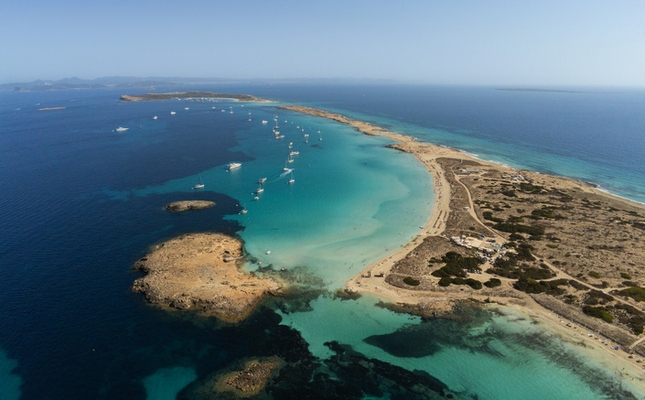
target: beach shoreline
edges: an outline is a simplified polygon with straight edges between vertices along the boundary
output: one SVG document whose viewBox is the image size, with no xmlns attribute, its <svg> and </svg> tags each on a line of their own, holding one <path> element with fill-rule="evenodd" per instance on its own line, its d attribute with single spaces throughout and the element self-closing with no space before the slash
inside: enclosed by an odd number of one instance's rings
<svg viewBox="0 0 645 400">
<path fill-rule="evenodd" d="M 643 204 L 605 192 L 596 185 L 569 178 L 516 169 L 497 163 L 486 161 L 456 149 L 419 142 L 415 138 L 392 132 L 365 122 L 353 120 L 338 114 L 303 106 L 285 106 L 279 108 L 329 119 L 352 126 L 359 132 L 369 135 L 386 137 L 394 141 L 390 148 L 412 154 L 431 174 L 434 185 L 435 202 L 430 216 L 416 238 L 400 248 L 366 267 L 356 275 L 347 281 L 344 289 L 348 292 L 372 295 L 397 307 L 427 316 L 435 316 L 449 313 L 457 302 L 474 300 L 486 307 L 508 307 L 529 317 L 543 328 L 557 336 L 562 341 L 578 348 L 585 354 L 645 393 L 645 374 L 641 357 L 631 354 L 635 349 L 623 351 L 624 347 L 598 333 L 565 318 L 535 301 L 531 296 L 513 289 L 510 282 L 503 282 L 504 291 L 497 295 L 489 290 L 478 291 L 435 287 L 431 290 L 418 290 L 392 285 L 387 279 L 397 264 L 414 254 L 424 241 L 433 238 L 449 239 L 446 233 L 449 218 L 460 213 L 483 225 L 477 228 L 488 230 L 491 236 L 505 238 L 503 234 L 483 223 L 474 203 L 481 199 L 471 196 L 472 188 L 467 185 L 463 176 L 458 177 L 454 170 L 454 162 L 447 171 L 445 160 L 460 160 L 458 164 L 467 163 L 489 167 L 507 174 L 515 174 L 523 179 L 524 175 L 529 176 L 528 182 L 539 178 L 552 181 L 558 185 L 594 198 L 610 199 L 610 204 L 624 205 L 629 210 L 644 210 Z M 451 203 L 451 196 L 455 193 L 456 183 L 464 187 L 468 202 L 462 197 L 459 210 Z M 575 279 L 564 272 L 556 269 L 558 276 Z M 637 351 L 640 339 L 632 344 Z M 447 179 L 447 174 L 451 174 L 452 182 Z"/>
</svg>

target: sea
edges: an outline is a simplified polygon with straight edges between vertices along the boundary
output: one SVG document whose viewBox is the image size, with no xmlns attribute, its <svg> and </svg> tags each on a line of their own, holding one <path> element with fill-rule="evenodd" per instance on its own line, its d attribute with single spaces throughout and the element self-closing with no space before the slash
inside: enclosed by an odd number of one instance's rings
<svg viewBox="0 0 645 400">
<path fill-rule="evenodd" d="M 251 94 L 273 102 L 253 103 L 211 98 L 122 103 L 119 95 L 148 93 L 151 89 L 94 89 L 36 92 L 0 92 L 0 399 L 171 399 L 232 398 L 230 394 L 209 393 L 214 378 L 256 358 L 279 356 L 286 364 L 260 398 L 391 399 L 440 398 L 491 399 L 632 399 L 645 397 L 630 381 L 516 311 L 462 306 L 449 318 L 426 319 L 389 310 L 371 295 L 350 300 L 336 293 L 350 277 L 414 239 L 428 219 L 434 200 L 432 176 L 410 155 L 388 148 L 389 139 L 364 135 L 341 123 L 279 109 L 280 105 L 304 105 L 341 113 L 430 143 L 456 148 L 481 158 L 519 168 L 575 178 L 622 197 L 645 204 L 645 90 L 624 88 L 560 88 L 556 90 L 387 84 L 355 84 L 255 83 L 156 87 L 157 92 L 196 90 Z M 268 300 L 241 324 L 226 324 L 194 312 L 169 311 L 151 306 L 130 287 L 141 274 L 131 267 L 156 244 L 189 232 L 223 232 L 243 239 L 247 262 L 244 268 L 281 274 L 297 288 L 288 296 Z M 176 215 L 162 209 L 168 202 L 193 199 L 213 200 L 216 207 Z M 266 178 L 262 194 L 255 193 L 260 178 Z M 228 163 L 242 163 L 242 167 L 228 171 Z M 276 139 L 272 130 L 276 127 L 284 138 Z M 204 189 L 192 189 L 202 181 Z"/>
</svg>

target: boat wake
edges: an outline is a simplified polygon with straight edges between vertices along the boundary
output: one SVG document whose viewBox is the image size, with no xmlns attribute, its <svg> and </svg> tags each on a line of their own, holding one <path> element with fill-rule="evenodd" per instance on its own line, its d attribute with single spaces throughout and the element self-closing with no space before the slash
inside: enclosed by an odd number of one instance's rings
<svg viewBox="0 0 645 400">
<path fill-rule="evenodd" d="M 286 170 L 282 173 L 280 175 L 278 179 L 282 178 L 290 174 L 294 169 L 288 169 Z"/>
</svg>

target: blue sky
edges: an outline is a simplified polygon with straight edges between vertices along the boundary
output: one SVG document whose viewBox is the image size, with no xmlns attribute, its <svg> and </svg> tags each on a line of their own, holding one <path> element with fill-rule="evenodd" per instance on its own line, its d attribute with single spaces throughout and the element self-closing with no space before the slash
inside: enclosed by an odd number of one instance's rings
<svg viewBox="0 0 645 400">
<path fill-rule="evenodd" d="M 238 78 L 354 78 L 387 79 L 443 84 L 578 85 L 645 86 L 645 0 L 593 1 L 458 1 L 439 0 L 411 1 L 260 1 L 144 0 L 76 1 L 4 0 L 0 9 L 0 83 L 78 76 L 88 79 L 104 76 L 166 76 Z"/>
</svg>

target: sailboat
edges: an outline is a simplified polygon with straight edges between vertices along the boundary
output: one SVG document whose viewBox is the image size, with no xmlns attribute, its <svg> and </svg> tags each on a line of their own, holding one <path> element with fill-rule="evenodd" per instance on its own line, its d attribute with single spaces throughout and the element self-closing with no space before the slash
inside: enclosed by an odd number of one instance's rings
<svg viewBox="0 0 645 400">
<path fill-rule="evenodd" d="M 204 185 L 200 174 L 198 174 L 200 183 L 193 186 L 192 189 L 200 189 L 204 188 Z"/>
<path fill-rule="evenodd" d="M 296 181 L 295 180 L 293 176 L 293 172 L 291 172 L 291 176 L 289 180 L 288 179 L 287 184 L 292 184 Z"/>
</svg>

